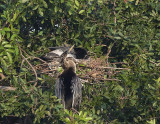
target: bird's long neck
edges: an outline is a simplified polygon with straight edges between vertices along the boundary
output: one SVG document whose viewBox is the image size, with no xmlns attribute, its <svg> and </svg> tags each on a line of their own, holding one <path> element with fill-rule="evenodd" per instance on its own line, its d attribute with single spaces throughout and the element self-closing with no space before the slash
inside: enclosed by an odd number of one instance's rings
<svg viewBox="0 0 160 124">
<path fill-rule="evenodd" d="M 70 70 L 74 72 L 75 74 L 76 72 L 76 64 L 71 60 L 66 60 L 66 57 L 63 62 L 63 66 L 64 70 Z"/>
</svg>

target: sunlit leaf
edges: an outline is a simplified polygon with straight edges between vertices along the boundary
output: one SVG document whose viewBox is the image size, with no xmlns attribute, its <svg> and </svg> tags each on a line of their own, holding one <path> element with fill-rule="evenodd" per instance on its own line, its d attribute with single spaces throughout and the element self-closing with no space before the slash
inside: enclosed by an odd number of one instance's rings
<svg viewBox="0 0 160 124">
<path fill-rule="evenodd" d="M 45 8 L 49 8 L 48 7 L 47 3 L 43 0 L 43 4 Z"/>
<path fill-rule="evenodd" d="M 43 16 L 44 15 L 42 9 L 40 8 L 38 8 L 38 11 L 41 16 Z"/>
<path fill-rule="evenodd" d="M 21 3 L 25 3 L 29 1 L 30 0 L 20 0 Z"/>
<path fill-rule="evenodd" d="M 89 121 L 92 120 L 92 117 L 87 117 L 86 116 L 85 121 Z"/>
<path fill-rule="evenodd" d="M 5 52 L 7 53 L 7 57 L 8 57 L 10 63 L 14 62 L 12 61 L 12 57 L 10 53 L 9 52 Z"/>
<path fill-rule="evenodd" d="M 75 0 L 76 7 L 77 5 L 79 8 L 79 4 L 78 0 Z"/>
<path fill-rule="evenodd" d="M 84 10 L 80 10 L 79 13 L 80 14 L 84 13 L 86 11 Z"/>
<path fill-rule="evenodd" d="M 86 118 L 87 114 L 87 113 L 86 111 L 83 115 L 83 118 Z"/>
<path fill-rule="evenodd" d="M 5 47 L 3 48 L 12 48 L 13 46 L 9 44 L 7 44 L 3 46 Z"/>
<path fill-rule="evenodd" d="M 39 6 L 40 5 L 36 5 L 33 9 L 33 10 L 37 10 Z"/>
<path fill-rule="evenodd" d="M 64 3 L 64 0 L 61 0 L 61 3 Z"/>
<path fill-rule="evenodd" d="M 65 118 L 65 121 L 68 123 L 70 123 L 70 119 L 68 118 L 69 117 Z"/>
</svg>

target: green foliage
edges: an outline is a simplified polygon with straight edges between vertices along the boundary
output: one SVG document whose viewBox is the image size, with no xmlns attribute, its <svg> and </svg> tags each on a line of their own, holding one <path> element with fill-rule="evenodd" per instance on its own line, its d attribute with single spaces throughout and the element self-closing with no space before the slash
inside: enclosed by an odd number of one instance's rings
<svg viewBox="0 0 160 124">
<path fill-rule="evenodd" d="M 2 81 L 0 78 L 0 86 L 11 86 L 16 87 L 16 91 L 0 91 L 0 113 L 1 117 L 12 115 L 18 117 L 30 116 L 31 120 L 35 123 L 59 123 L 62 121 L 66 123 L 114 123 L 155 123 L 160 121 L 159 116 L 160 111 L 159 102 L 160 98 L 159 94 L 160 84 L 160 70 L 159 65 L 160 46 L 159 41 L 160 33 L 160 2 L 157 0 L 147 0 L 143 1 L 137 0 L 129 0 L 125 3 L 124 1 L 106 0 L 100 0 L 96 1 L 92 0 L 67 0 L 69 1 L 61 0 L 0 0 L 0 71 L 5 77 Z M 54 91 L 54 79 L 44 74 L 39 74 L 39 72 L 34 72 L 32 64 L 36 64 L 40 62 L 33 62 L 34 56 L 40 56 L 47 52 L 47 47 L 64 45 L 64 43 L 71 44 L 78 46 L 84 47 L 96 56 L 100 56 L 111 48 L 110 56 L 116 57 L 109 62 L 115 62 L 120 61 L 128 64 L 121 66 L 130 69 L 126 71 L 122 70 L 120 74 L 115 77 L 122 81 L 120 82 L 113 81 L 95 82 L 92 84 L 84 84 L 83 95 L 83 102 L 82 102 L 79 114 L 75 114 L 70 111 L 63 112 L 63 108 L 59 101 L 55 96 Z"/>
<path fill-rule="evenodd" d="M 64 122 L 66 122 L 68 124 L 73 124 L 86 123 L 90 123 L 88 122 L 92 120 L 92 117 L 87 117 L 87 112 L 84 112 L 84 115 L 82 111 L 79 112 L 79 114 L 73 114 L 72 111 L 69 111 L 65 109 L 65 113 L 67 117 L 66 117 Z"/>
</svg>

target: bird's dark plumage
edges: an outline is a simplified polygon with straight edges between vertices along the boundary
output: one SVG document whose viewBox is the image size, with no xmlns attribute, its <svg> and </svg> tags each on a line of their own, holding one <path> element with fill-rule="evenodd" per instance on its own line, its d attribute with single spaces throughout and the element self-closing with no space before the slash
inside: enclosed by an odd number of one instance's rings
<svg viewBox="0 0 160 124">
<path fill-rule="evenodd" d="M 69 109 L 73 107 L 74 108 L 78 109 L 81 102 L 82 96 L 82 85 L 80 80 L 76 75 L 71 69 L 68 70 L 63 72 L 56 81 L 55 89 L 56 95 L 58 98 L 62 100 L 62 104 L 64 105 L 64 108 Z"/>
<path fill-rule="evenodd" d="M 78 109 L 81 102 L 82 96 L 82 84 L 79 77 L 76 74 L 76 65 L 73 58 L 66 58 L 67 54 L 67 51 L 63 53 L 61 57 L 62 57 L 61 63 L 64 70 L 62 74 L 60 75 L 56 81 L 55 87 L 55 91 L 57 98 L 61 99 L 65 109 L 69 109 L 73 108 Z"/>
</svg>

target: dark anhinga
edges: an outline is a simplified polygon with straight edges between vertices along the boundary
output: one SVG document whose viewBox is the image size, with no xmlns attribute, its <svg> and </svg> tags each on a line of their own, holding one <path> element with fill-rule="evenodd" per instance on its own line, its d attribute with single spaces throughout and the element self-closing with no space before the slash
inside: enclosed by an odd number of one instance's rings
<svg viewBox="0 0 160 124">
<path fill-rule="evenodd" d="M 55 60 L 53 61 L 58 60 L 59 62 L 59 59 L 58 59 L 64 52 L 69 50 L 70 49 L 70 47 L 50 47 L 48 48 L 52 51 L 46 54 L 46 55 L 41 57 L 42 59 L 47 61 L 51 61 Z M 72 51 L 71 49 L 70 51 L 67 55 L 67 57 L 72 57 L 76 59 L 76 60 L 81 59 L 87 59 L 89 58 L 87 50 L 81 47 L 74 47 L 73 49 L 72 47 Z"/>
<path fill-rule="evenodd" d="M 67 57 L 67 55 L 71 50 L 73 47 L 66 51 L 61 55 L 61 62 L 60 62 L 64 70 L 62 74 L 60 75 L 56 81 L 55 88 L 55 93 L 57 97 L 58 98 L 62 100 L 62 104 L 63 104 L 65 109 L 72 109 L 70 108 L 78 109 L 81 102 L 82 96 L 82 84 L 80 80 L 81 79 L 77 77 L 76 72 L 76 65 L 73 57 Z"/>
</svg>

